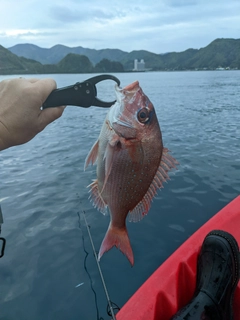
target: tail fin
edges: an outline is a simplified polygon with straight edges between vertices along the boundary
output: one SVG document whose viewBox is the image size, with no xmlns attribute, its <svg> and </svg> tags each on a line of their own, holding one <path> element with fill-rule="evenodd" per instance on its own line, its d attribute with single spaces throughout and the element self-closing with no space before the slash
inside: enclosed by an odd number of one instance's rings
<svg viewBox="0 0 240 320">
<path fill-rule="evenodd" d="M 134 262 L 134 259 L 132 250 L 126 227 L 120 229 L 118 228 L 113 227 L 110 225 L 105 236 L 103 241 L 101 245 L 98 257 L 99 261 L 103 254 L 109 250 L 114 246 L 116 246 L 128 259 L 132 266 L 133 266 Z"/>
</svg>

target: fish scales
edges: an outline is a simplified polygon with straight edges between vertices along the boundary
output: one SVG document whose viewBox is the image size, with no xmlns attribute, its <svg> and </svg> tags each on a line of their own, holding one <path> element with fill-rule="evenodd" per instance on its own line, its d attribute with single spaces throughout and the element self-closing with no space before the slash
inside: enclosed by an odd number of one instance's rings
<svg viewBox="0 0 240 320">
<path fill-rule="evenodd" d="M 108 199 L 107 201 L 109 208 L 111 208 L 112 215 L 114 215 L 113 224 L 116 225 L 117 223 L 118 217 L 120 217 L 120 223 L 121 227 L 126 222 L 121 217 L 124 212 L 127 217 L 128 212 L 134 209 L 135 206 L 140 202 L 142 198 L 142 194 L 146 193 L 152 181 L 155 174 L 155 170 L 151 170 L 151 161 L 144 161 L 144 154 L 141 155 L 141 168 L 138 168 L 139 164 L 133 162 L 131 158 L 127 149 L 121 149 L 121 153 L 119 155 L 118 160 L 114 163 L 106 185 L 104 189 L 101 194 L 102 194 L 103 199 Z M 108 196 L 111 194 L 110 199 Z"/>
<path fill-rule="evenodd" d="M 90 186 L 92 199 L 95 205 L 101 212 L 105 213 L 108 206 L 110 214 L 110 223 L 99 252 L 99 260 L 103 254 L 114 246 L 120 249 L 127 257 L 133 266 L 134 261 L 133 254 L 126 227 L 126 219 L 129 214 L 129 221 L 139 221 L 148 213 L 152 200 L 156 193 L 158 188 L 162 188 L 162 183 L 168 179 L 168 171 L 175 167 L 177 162 L 163 146 L 161 132 L 154 108 L 148 97 L 144 94 L 137 81 L 122 89 L 116 87 L 117 101 L 110 109 L 105 119 L 98 139 L 90 151 L 85 163 L 85 168 L 91 163 L 97 162 L 97 178 Z"/>
</svg>

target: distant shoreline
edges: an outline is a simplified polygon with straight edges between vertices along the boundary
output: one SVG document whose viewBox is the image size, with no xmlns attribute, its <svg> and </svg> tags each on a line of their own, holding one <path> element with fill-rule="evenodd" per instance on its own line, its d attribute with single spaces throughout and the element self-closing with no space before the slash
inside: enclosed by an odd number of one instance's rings
<svg viewBox="0 0 240 320">
<path fill-rule="evenodd" d="M 169 70 L 143 71 L 133 71 L 115 72 L 107 72 L 110 74 L 132 73 L 134 74 L 143 73 L 156 73 L 158 72 L 160 73 L 167 72 L 165 73 L 172 72 L 215 72 L 228 71 L 232 71 L 237 72 L 235 71 L 240 71 L 239 69 L 233 69 L 221 70 L 213 69 L 215 70 L 208 69 L 210 70 Z M 1 74 L 0 72 L 0 77 L 3 76 L 21 76 L 26 75 L 24 76 L 41 75 L 64 75 L 69 74 L 67 75 L 86 74 L 90 74 L 88 75 L 95 74 L 105 74 L 103 73 L 96 73 L 92 72 L 94 73 L 11 73 Z"/>
</svg>

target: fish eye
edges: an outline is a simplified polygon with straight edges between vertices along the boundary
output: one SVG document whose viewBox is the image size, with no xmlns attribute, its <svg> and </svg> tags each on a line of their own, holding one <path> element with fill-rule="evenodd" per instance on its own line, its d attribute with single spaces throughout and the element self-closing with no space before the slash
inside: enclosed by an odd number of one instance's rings
<svg viewBox="0 0 240 320">
<path fill-rule="evenodd" d="M 142 108 L 144 109 L 140 109 L 137 114 L 138 121 L 142 123 L 146 123 L 149 119 L 149 110 L 146 108 Z"/>
</svg>

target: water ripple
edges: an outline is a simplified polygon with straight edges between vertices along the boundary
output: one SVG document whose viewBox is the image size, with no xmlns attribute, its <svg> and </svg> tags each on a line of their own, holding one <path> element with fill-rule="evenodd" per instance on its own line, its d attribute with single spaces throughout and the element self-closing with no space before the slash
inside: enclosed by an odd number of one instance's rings
<svg viewBox="0 0 240 320">
<path fill-rule="evenodd" d="M 109 216 L 104 216 L 94 209 L 88 199 L 89 194 L 86 187 L 96 176 L 95 167 L 89 167 L 85 173 L 83 167 L 88 152 L 98 136 L 106 111 L 99 108 L 84 109 L 67 107 L 62 118 L 52 124 L 28 144 L 7 150 L 0 153 L 0 175 L 1 185 L 0 200 L 4 215 L 3 236 L 7 238 L 6 256 L 1 260 L 1 271 L 0 275 L 1 289 L 0 301 L 2 318 L 7 319 L 32 320 L 51 319 L 66 320 L 71 315 L 72 319 L 96 319 L 94 299 L 84 267 L 83 234 L 88 252 L 92 251 L 84 223 L 80 218 L 81 231 L 79 227 L 78 211 L 85 210 L 95 246 L 98 251 L 109 222 Z M 240 129 L 239 72 L 162 72 L 131 74 L 117 74 L 124 86 L 137 79 L 155 106 L 162 130 L 164 145 L 172 151 L 172 155 L 179 161 L 178 171 L 170 173 L 171 180 L 158 194 L 153 203 L 149 213 L 139 224 L 127 223 L 135 258 L 134 268 L 130 268 L 128 261 L 117 249 L 110 250 L 101 260 L 101 264 L 111 299 L 121 306 L 157 267 L 185 240 L 200 226 L 225 205 L 240 193 Z M 89 254 L 87 264 L 98 298 L 100 314 L 105 317 L 106 301 L 93 255 Z M 54 75 L 60 87 L 86 79 L 89 75 Z M 106 97 L 111 97 L 112 87 L 108 84 L 104 88 Z M 76 285 L 85 282 L 80 291 L 75 289 Z"/>
</svg>

